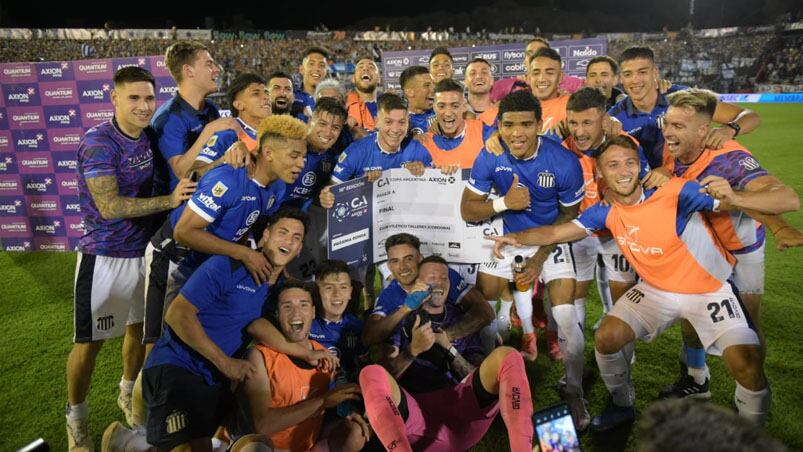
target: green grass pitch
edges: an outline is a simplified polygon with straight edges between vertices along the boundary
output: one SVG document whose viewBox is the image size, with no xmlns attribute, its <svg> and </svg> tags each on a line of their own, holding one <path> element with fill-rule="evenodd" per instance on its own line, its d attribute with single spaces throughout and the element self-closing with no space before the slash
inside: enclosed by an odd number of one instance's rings
<svg viewBox="0 0 803 452">
<path fill-rule="evenodd" d="M 75 253 L 0 253 L 3 282 L 0 289 L 0 450 L 16 450 L 36 438 L 43 437 L 55 451 L 66 447 L 63 410 L 66 398 L 65 365 L 72 339 L 72 282 L 75 264 Z M 768 240 L 766 264 L 766 290 L 762 317 L 768 344 L 766 371 L 772 384 L 773 408 L 767 431 L 795 450 L 803 450 L 803 386 L 800 379 L 803 374 L 803 347 L 799 332 L 803 329 L 803 250 L 799 249 L 778 253 L 770 236 Z M 739 138 L 769 171 L 803 194 L 803 127 L 799 124 L 803 114 L 803 104 L 752 105 L 745 106 L 754 109 L 762 116 L 762 125 L 755 133 Z M 660 388 L 676 377 L 679 334 L 676 326 L 654 342 L 637 344 L 634 372 L 638 410 L 643 410 L 656 396 Z M 124 419 L 115 402 L 121 370 L 120 354 L 121 340 L 108 341 L 99 357 L 90 395 L 90 427 L 95 445 L 99 449 L 103 430 L 110 421 Z M 527 365 L 537 409 L 559 402 L 554 385 L 562 372 L 562 365 L 550 361 L 543 349 L 537 361 Z M 603 435 L 587 434 L 582 437 L 583 449 L 591 451 L 634 450 L 633 430 L 624 428 Z M 607 399 L 607 392 L 599 379 L 593 355 L 593 333 L 586 329 L 586 364 L 592 376 L 586 389 L 592 414 L 599 413 Z M 708 357 L 713 379 L 712 383 L 713 403 L 731 407 L 734 386 L 719 358 Z M 504 425 L 498 420 L 476 451 L 507 450 Z M 587 324 L 592 325 L 601 314 L 595 294 L 588 299 Z M 803 229 L 803 213 L 786 215 L 792 226 Z"/>
</svg>

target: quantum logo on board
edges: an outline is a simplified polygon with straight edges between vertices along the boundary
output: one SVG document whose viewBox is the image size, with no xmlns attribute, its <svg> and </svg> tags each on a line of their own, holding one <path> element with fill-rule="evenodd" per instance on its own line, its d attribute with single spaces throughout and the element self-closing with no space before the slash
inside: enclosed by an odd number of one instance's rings
<svg viewBox="0 0 803 452">
<path fill-rule="evenodd" d="M 112 119 L 114 115 L 114 110 L 100 110 L 93 112 L 86 112 L 84 116 L 86 119 L 94 121 L 99 121 L 101 122 Z"/>
<path fill-rule="evenodd" d="M 81 136 L 77 134 L 68 134 L 66 135 L 57 135 L 52 138 L 53 144 L 68 145 L 79 145 Z"/>
<path fill-rule="evenodd" d="M 28 232 L 28 228 L 27 223 L 23 222 L 12 222 L 0 224 L 0 231 L 19 233 L 24 233 Z"/>
<path fill-rule="evenodd" d="M 37 123 L 41 120 L 40 114 L 37 112 L 27 112 L 25 113 L 12 115 L 12 120 L 20 124 Z"/>
<path fill-rule="evenodd" d="M 89 74 L 96 73 L 105 73 L 108 69 L 108 62 L 97 62 L 95 63 L 83 64 L 79 64 L 78 69 L 82 72 Z"/>
<path fill-rule="evenodd" d="M 74 91 L 72 87 L 61 87 L 51 90 L 45 90 L 44 93 L 45 97 L 52 99 L 71 99 L 74 95 Z"/>
<path fill-rule="evenodd" d="M 50 163 L 49 159 L 46 157 L 35 157 L 31 158 L 23 158 L 20 162 L 21 166 L 30 169 L 45 169 L 49 167 Z"/>
<path fill-rule="evenodd" d="M 32 75 L 32 71 L 30 66 L 21 66 L 23 67 L 9 68 L 4 68 L 3 75 L 10 77 L 16 77 L 20 78 L 24 77 L 28 77 Z"/>
</svg>

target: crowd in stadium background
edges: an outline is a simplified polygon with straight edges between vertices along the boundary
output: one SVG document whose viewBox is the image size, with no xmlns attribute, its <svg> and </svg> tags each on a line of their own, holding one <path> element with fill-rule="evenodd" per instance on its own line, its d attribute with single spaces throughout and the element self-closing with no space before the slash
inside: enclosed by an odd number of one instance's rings
<svg viewBox="0 0 803 452">
<path fill-rule="evenodd" d="M 398 32 L 377 30 L 364 32 L 286 31 L 229 32 L 204 30 L 191 30 L 185 34 L 175 30 L 63 30 L 32 30 L 22 34 L 25 39 L 7 39 L 13 35 L 0 33 L 0 62 L 36 62 L 151 55 L 160 55 L 174 39 L 189 36 L 204 41 L 215 55 L 224 72 L 222 90 L 239 74 L 246 72 L 265 74 L 278 70 L 295 75 L 303 51 L 311 46 L 324 45 L 330 53 L 331 74 L 349 85 L 353 64 L 366 54 L 381 64 L 381 52 L 432 48 L 437 46 L 456 47 L 480 46 L 524 41 L 534 35 L 511 29 L 498 33 L 445 30 L 418 32 Z M 654 33 L 616 33 L 597 35 L 608 38 L 608 54 L 616 56 L 629 46 L 646 45 L 654 49 L 658 66 L 664 78 L 682 84 L 707 88 L 722 93 L 773 91 L 801 91 L 794 86 L 803 84 L 803 54 L 800 49 L 803 39 L 798 22 L 759 27 L 736 27 L 702 30 L 661 31 Z M 545 35 L 551 39 L 572 39 L 591 36 L 582 34 L 566 35 Z"/>
</svg>

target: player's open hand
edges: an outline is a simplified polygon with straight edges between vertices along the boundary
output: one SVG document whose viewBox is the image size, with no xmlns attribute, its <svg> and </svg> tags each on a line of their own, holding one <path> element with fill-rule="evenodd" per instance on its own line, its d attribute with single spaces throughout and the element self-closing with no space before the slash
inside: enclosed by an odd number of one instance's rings
<svg viewBox="0 0 803 452">
<path fill-rule="evenodd" d="M 176 187 L 170 195 L 170 208 L 176 208 L 184 201 L 190 198 L 195 191 L 197 186 L 197 182 L 193 182 L 188 178 L 183 178 L 178 183 Z"/>
<path fill-rule="evenodd" d="M 721 148 L 725 142 L 733 139 L 735 135 L 735 130 L 730 127 L 721 127 L 717 128 L 711 128 L 705 140 L 704 146 L 708 149 L 716 150 Z"/>
<path fill-rule="evenodd" d="M 240 382 L 253 377 L 255 374 L 256 370 L 250 362 L 245 360 L 226 357 L 216 366 L 230 381 Z"/>
<path fill-rule="evenodd" d="M 504 196 L 504 203 L 507 208 L 511 210 L 522 210 L 527 209 L 530 205 L 530 195 L 529 190 L 520 183 L 518 174 L 513 174 L 513 180 L 510 188 Z"/>
<path fill-rule="evenodd" d="M 352 383 L 338 386 L 325 394 L 324 398 L 324 408 L 326 409 L 334 407 L 347 400 L 359 400 L 361 397 L 361 393 L 360 386 L 355 383 Z"/>
<path fill-rule="evenodd" d="M 564 119 L 558 122 L 555 126 L 550 129 L 552 133 L 558 136 L 562 140 L 569 136 L 570 132 L 568 125 L 568 119 Z"/>
<path fill-rule="evenodd" d="M 485 149 L 490 153 L 496 156 L 501 156 L 504 152 L 504 148 L 501 143 L 500 136 L 498 131 L 494 131 L 488 138 L 485 142 Z"/>
<path fill-rule="evenodd" d="M 245 246 L 241 246 L 240 255 L 236 258 L 243 263 L 257 285 L 260 285 L 268 281 L 271 275 L 273 268 L 272 266 L 265 256 L 263 252 L 255 250 Z"/>
<path fill-rule="evenodd" d="M 224 154 L 223 159 L 224 163 L 234 168 L 239 168 L 247 165 L 252 164 L 251 153 L 246 144 L 242 141 L 237 141 L 228 148 Z"/>
<path fill-rule="evenodd" d="M 413 356 L 417 356 L 431 348 L 435 342 L 435 334 L 432 329 L 430 320 L 423 324 L 421 324 L 421 317 L 417 315 L 413 326 L 411 343 L 409 344 L 410 352 Z"/>
<path fill-rule="evenodd" d="M 497 236 L 495 235 L 488 235 L 484 237 L 488 240 L 491 240 L 495 242 L 493 248 L 493 255 L 498 259 L 504 259 L 504 255 L 501 250 L 506 246 L 522 247 L 522 244 L 512 235 Z"/>
<path fill-rule="evenodd" d="M 334 194 L 330 191 L 330 186 L 326 186 L 321 189 L 319 196 L 319 201 L 322 208 L 329 209 L 334 206 L 335 198 Z"/>
<path fill-rule="evenodd" d="M 404 164 L 404 167 L 414 176 L 419 177 L 423 175 L 426 168 L 423 162 L 419 161 L 411 161 Z"/>
<path fill-rule="evenodd" d="M 641 181 L 641 183 L 646 189 L 650 189 L 657 188 L 665 184 L 671 177 L 668 170 L 662 167 L 649 171 Z"/>
</svg>

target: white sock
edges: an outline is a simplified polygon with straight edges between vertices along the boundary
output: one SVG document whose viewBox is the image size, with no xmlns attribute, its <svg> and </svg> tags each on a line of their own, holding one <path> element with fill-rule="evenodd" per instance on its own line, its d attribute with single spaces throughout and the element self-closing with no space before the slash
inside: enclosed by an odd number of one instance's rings
<svg viewBox="0 0 803 452">
<path fill-rule="evenodd" d="M 131 431 L 133 432 L 127 444 L 126 450 L 141 452 L 151 450 L 153 446 L 152 446 L 147 442 L 146 431 L 144 428 L 138 428 Z"/>
<path fill-rule="evenodd" d="M 701 368 L 696 368 L 688 367 L 687 370 L 689 376 L 693 377 L 694 381 L 699 385 L 703 385 L 709 377 L 709 370 L 707 366 Z"/>
<path fill-rule="evenodd" d="M 544 304 L 545 313 L 547 318 L 547 325 L 546 330 L 555 331 L 557 330 L 557 325 L 553 316 L 552 309 L 552 305 L 550 301 L 548 296 L 545 296 L 543 300 Z"/>
<path fill-rule="evenodd" d="M 602 354 L 595 349 L 595 355 L 601 377 L 613 399 L 613 403 L 618 406 L 625 407 L 633 406 L 635 397 L 630 376 L 630 367 L 623 354 L 619 352 L 612 354 Z"/>
<path fill-rule="evenodd" d="M 480 330 L 480 340 L 482 351 L 486 356 L 494 350 L 496 346 L 496 339 L 499 328 L 499 323 L 496 315 L 495 314 L 493 320 L 487 325 Z M 495 313 L 495 301 L 488 301 Z"/>
<path fill-rule="evenodd" d="M 735 402 L 740 416 L 755 424 L 760 426 L 765 423 L 771 407 L 771 392 L 768 384 L 764 389 L 757 391 L 752 391 L 745 388 L 737 382 L 735 392 Z"/>
<path fill-rule="evenodd" d="M 532 305 L 532 289 L 522 292 L 517 290 L 513 291 L 513 296 L 517 312 L 522 324 L 522 330 L 524 334 L 534 333 L 534 329 L 532 321 L 533 306 Z"/>
<path fill-rule="evenodd" d="M 575 308 L 570 303 L 552 307 L 552 314 L 558 326 L 559 342 L 564 364 L 566 369 L 567 383 L 567 391 L 577 394 L 582 395 L 582 383 L 584 358 L 583 354 L 584 348 L 584 336 L 577 319 Z"/>
<path fill-rule="evenodd" d="M 607 314 L 613 307 L 613 302 L 608 281 L 608 270 L 600 265 L 596 265 L 596 275 L 597 287 L 602 305 L 603 311 L 603 315 Z"/>
<path fill-rule="evenodd" d="M 509 300 L 500 300 L 498 314 L 499 317 L 503 317 L 509 321 L 510 317 L 511 309 L 513 305 L 513 301 Z"/>
<path fill-rule="evenodd" d="M 88 401 L 85 401 L 79 404 L 75 405 L 69 405 L 66 415 L 68 422 L 76 423 L 81 422 L 87 419 L 88 415 Z"/>
<path fill-rule="evenodd" d="M 583 330 L 585 326 L 585 316 L 586 312 L 585 308 L 586 298 L 576 298 L 574 301 L 575 310 L 578 321 Z"/>
<path fill-rule="evenodd" d="M 119 383 L 119 388 L 121 393 L 127 395 L 131 395 L 133 391 L 134 383 L 135 385 L 135 380 L 126 380 L 125 377 L 122 377 Z"/>
<path fill-rule="evenodd" d="M 621 351 L 627 363 L 628 363 L 632 366 L 634 361 L 635 353 L 635 341 L 633 341 L 623 347 Z"/>
</svg>

